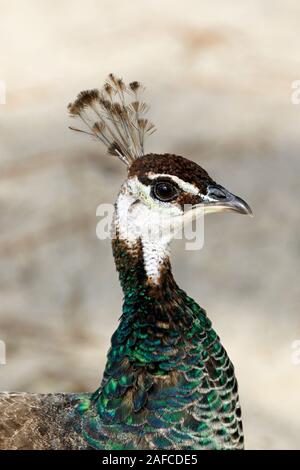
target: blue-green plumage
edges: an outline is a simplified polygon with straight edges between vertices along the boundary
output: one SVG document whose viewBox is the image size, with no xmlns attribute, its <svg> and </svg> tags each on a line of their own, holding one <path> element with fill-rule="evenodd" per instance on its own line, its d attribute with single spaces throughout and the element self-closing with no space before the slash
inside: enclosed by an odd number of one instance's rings
<svg viewBox="0 0 300 470">
<path fill-rule="evenodd" d="M 100 449 L 205 449 L 243 448 L 242 428 L 234 369 L 204 310 L 175 284 L 168 261 L 164 266 L 161 285 L 157 287 L 150 285 L 146 277 L 141 246 L 136 246 L 134 250 L 117 238 L 113 243 L 115 259 L 124 293 L 123 311 L 119 326 L 113 335 L 101 386 L 93 395 L 89 403 L 81 404 L 78 409 L 82 416 L 82 432 L 88 444 L 92 447 Z"/>
</svg>

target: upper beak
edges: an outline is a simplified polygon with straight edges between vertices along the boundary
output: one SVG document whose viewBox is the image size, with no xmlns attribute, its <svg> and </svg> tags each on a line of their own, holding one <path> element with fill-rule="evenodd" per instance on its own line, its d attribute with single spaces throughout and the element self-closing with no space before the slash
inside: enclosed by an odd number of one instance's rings
<svg viewBox="0 0 300 470">
<path fill-rule="evenodd" d="M 207 189 L 207 193 L 203 200 L 204 206 L 204 212 L 207 213 L 217 212 L 232 211 L 237 212 L 241 214 L 253 216 L 252 210 L 248 204 L 244 200 L 237 196 L 231 193 L 223 187 L 219 185 L 215 184 L 213 185 L 209 185 Z"/>
</svg>

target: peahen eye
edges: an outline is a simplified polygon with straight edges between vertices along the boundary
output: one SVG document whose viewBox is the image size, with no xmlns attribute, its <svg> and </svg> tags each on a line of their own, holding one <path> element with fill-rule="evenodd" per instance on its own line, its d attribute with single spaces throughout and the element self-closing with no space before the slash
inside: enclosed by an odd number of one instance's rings
<svg viewBox="0 0 300 470">
<path fill-rule="evenodd" d="M 167 181 L 156 182 L 152 187 L 152 196 L 159 200 L 164 202 L 168 202 L 173 200 L 179 195 L 178 190 L 176 186 L 171 183 Z"/>
</svg>

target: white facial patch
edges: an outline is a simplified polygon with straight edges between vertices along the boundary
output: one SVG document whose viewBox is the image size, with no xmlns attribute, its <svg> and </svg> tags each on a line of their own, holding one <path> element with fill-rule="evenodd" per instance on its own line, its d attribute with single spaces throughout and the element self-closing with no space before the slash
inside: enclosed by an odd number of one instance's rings
<svg viewBox="0 0 300 470">
<path fill-rule="evenodd" d="M 125 240 L 129 246 L 133 246 L 141 239 L 143 251 L 145 270 L 148 277 L 154 283 L 158 283 L 160 275 L 161 266 L 169 255 L 169 244 L 173 237 L 176 224 L 181 224 L 181 220 L 182 212 L 180 208 L 174 205 L 166 205 L 154 201 L 150 195 L 150 187 L 145 186 L 135 177 L 128 180 L 122 187 L 116 203 L 116 211 L 114 219 L 114 223 L 121 239 Z"/>
<path fill-rule="evenodd" d="M 145 270 L 148 277 L 153 283 L 159 283 L 161 268 L 169 254 L 169 246 L 170 242 L 174 237 L 174 233 L 181 228 L 184 220 L 184 213 L 182 209 L 179 205 L 167 203 L 156 200 L 151 196 L 151 186 L 142 184 L 136 176 L 127 180 L 122 187 L 116 204 L 115 225 L 121 238 L 126 241 L 129 246 L 134 246 L 140 239 L 142 243 Z M 155 179 L 159 177 L 167 177 L 171 179 L 184 191 L 195 195 L 200 192 L 194 185 L 187 183 L 175 176 L 163 174 L 156 175 L 148 174 L 149 179 Z"/>
</svg>

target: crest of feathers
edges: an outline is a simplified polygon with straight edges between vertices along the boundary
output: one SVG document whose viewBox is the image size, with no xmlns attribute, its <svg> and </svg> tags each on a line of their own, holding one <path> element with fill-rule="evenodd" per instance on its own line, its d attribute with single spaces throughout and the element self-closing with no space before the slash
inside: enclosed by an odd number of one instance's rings
<svg viewBox="0 0 300 470">
<path fill-rule="evenodd" d="M 90 135 L 101 141 L 107 148 L 109 154 L 118 156 L 128 167 L 137 158 L 144 155 L 144 143 L 146 135 L 150 135 L 156 130 L 154 125 L 145 117 L 149 107 L 146 103 L 140 100 L 140 96 L 144 88 L 139 82 L 135 81 L 126 86 L 122 79 L 110 74 L 101 90 L 95 89 L 80 92 L 75 101 L 69 104 L 68 108 L 72 117 L 79 117 L 87 128 L 81 129 L 70 127 L 70 129 Z"/>
</svg>

